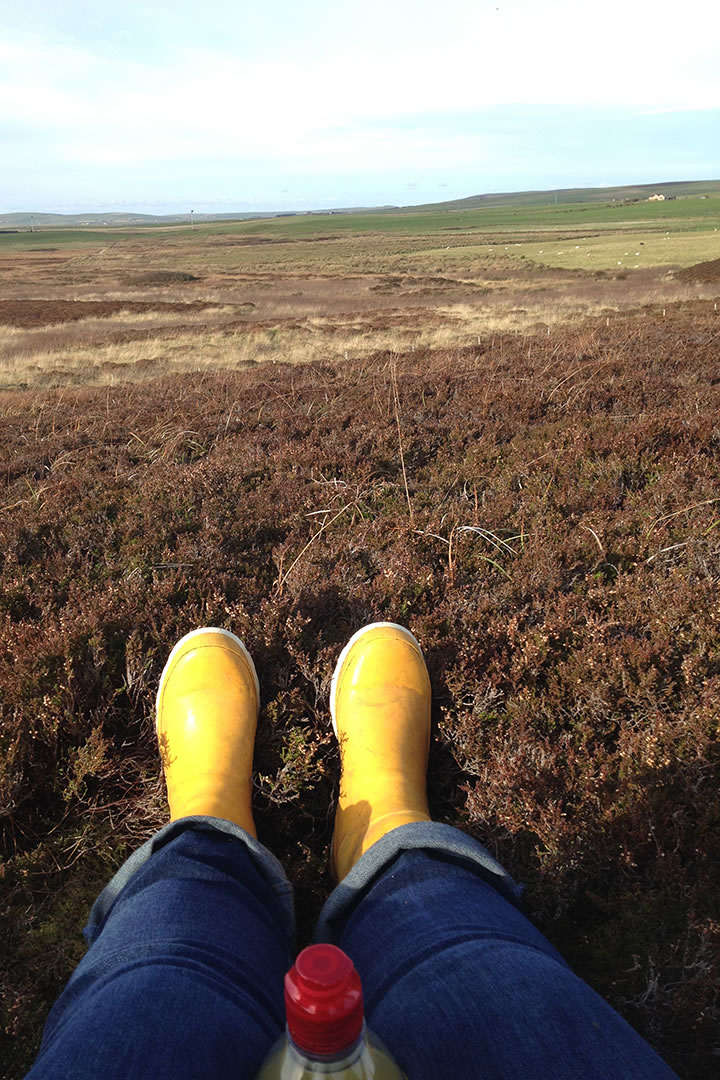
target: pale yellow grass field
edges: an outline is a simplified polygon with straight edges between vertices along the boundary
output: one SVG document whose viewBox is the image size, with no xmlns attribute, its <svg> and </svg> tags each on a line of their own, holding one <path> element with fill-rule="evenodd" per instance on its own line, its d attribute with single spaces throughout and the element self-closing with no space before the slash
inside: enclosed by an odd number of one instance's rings
<svg viewBox="0 0 720 1080">
<path fill-rule="evenodd" d="M 713 291 L 669 284 L 665 292 L 657 288 L 621 295 L 622 281 L 589 294 L 562 294 L 551 297 L 533 291 L 494 294 L 475 302 L 439 303 L 431 310 L 398 310 L 386 314 L 387 325 L 377 325 L 377 315 L 359 313 L 329 317 L 320 309 L 286 326 L 222 325 L 224 308 L 182 316 L 182 324 L 175 332 L 172 313 L 118 316 L 26 331 L 0 327 L 0 387 L 103 383 L 152 378 L 160 374 L 222 369 L 236 370 L 257 364 L 355 361 L 377 351 L 404 352 L 420 349 L 441 349 L 478 344 L 491 335 L 505 333 L 546 334 L 584 320 L 608 319 L 630 307 L 649 305 L 645 318 L 658 318 L 657 303 L 694 299 Z M 82 334 L 100 329 L 155 329 L 159 335 L 140 340 L 83 344 Z"/>
</svg>

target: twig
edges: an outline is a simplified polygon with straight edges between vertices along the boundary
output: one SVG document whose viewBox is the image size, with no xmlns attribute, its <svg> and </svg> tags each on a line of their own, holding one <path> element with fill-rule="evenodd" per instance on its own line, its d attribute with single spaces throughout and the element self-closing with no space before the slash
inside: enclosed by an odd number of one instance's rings
<svg viewBox="0 0 720 1080">
<path fill-rule="evenodd" d="M 580 526 L 590 533 L 594 538 L 596 542 L 602 557 L 605 558 L 606 554 L 605 550 L 595 530 L 590 527 L 586 525 Z"/>
<path fill-rule="evenodd" d="M 651 562 L 660 555 L 666 553 L 689 546 L 695 543 L 701 542 L 701 538 L 691 538 L 689 540 L 671 545 L 661 549 L 653 555 L 644 560 L 646 564 Z"/>
<path fill-rule="evenodd" d="M 458 526 L 458 531 L 468 531 L 473 532 L 479 535 L 490 543 L 500 551 L 504 550 L 514 555 L 518 554 L 508 543 L 490 531 L 477 526 Z"/>
<path fill-rule="evenodd" d="M 649 537 L 654 530 L 658 525 L 663 524 L 675 517 L 694 509 L 720 502 L 720 497 L 714 497 L 685 507 L 679 510 L 669 514 L 663 515 L 655 520 L 648 529 L 645 535 Z"/>
<path fill-rule="evenodd" d="M 403 449 L 402 436 L 399 413 L 399 398 L 397 384 L 396 366 L 394 363 L 391 368 L 391 376 L 393 391 L 395 415 L 398 434 L 399 450 L 403 477 L 410 521 L 413 522 L 413 510 L 410 498 Z"/>
<path fill-rule="evenodd" d="M 276 589 L 279 594 L 293 569 L 300 559 L 313 543 L 323 532 L 327 528 L 345 512 L 354 503 L 347 503 L 330 519 L 324 521 L 316 533 L 313 534 L 310 539 L 290 565 L 287 570 L 277 582 Z"/>
<path fill-rule="evenodd" d="M 417 535 L 432 537 L 447 545 L 448 549 L 448 567 L 450 584 L 454 584 L 454 576 L 456 561 L 456 557 L 454 553 L 454 542 L 455 534 L 464 531 L 474 532 L 489 542 L 501 552 L 505 549 L 513 555 L 518 554 L 510 545 L 489 531 L 475 526 L 453 526 L 448 539 L 433 532 L 415 529 Z M 485 555 L 477 555 L 479 559 L 487 562 L 496 568 L 510 581 L 512 576 L 495 560 Z M 513 537 L 513 539 L 520 539 L 523 537 Z"/>
</svg>

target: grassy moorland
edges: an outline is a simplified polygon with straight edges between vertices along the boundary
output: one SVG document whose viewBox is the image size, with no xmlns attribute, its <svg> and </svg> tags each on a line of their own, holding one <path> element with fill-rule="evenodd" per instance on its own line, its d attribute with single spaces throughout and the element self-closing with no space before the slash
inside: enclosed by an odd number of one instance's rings
<svg viewBox="0 0 720 1080">
<path fill-rule="evenodd" d="M 388 240 L 357 233 L 328 255 L 325 241 L 242 245 L 209 231 L 203 236 L 121 240 L 114 246 L 0 257 L 0 354 L 10 376 L 0 394 L 0 778 L 4 951 L 0 966 L 2 1076 L 21 1077 L 35 1053 L 44 1016 L 82 950 L 79 932 L 94 896 L 123 858 L 164 820 L 166 811 L 152 727 L 158 674 L 175 639 L 198 624 L 224 625 L 243 637 L 256 660 L 264 694 L 256 754 L 255 808 L 260 838 L 281 858 L 295 884 L 302 944 L 331 885 L 327 867 L 338 767 L 327 702 L 332 665 L 349 634 L 371 618 L 405 622 L 419 635 L 435 688 L 429 790 L 434 815 L 479 837 L 528 887 L 528 910 L 576 969 L 639 1029 L 684 1078 L 713 1078 L 717 1069 L 720 854 L 718 699 L 720 691 L 720 394 L 717 266 L 608 275 L 528 267 L 512 253 L 483 254 L 467 278 L 440 271 L 458 255 L 451 247 L 421 272 L 435 235 Z M 97 368 L 91 357 L 110 348 L 158 349 L 157 363 Z M 233 353 L 238 333 L 268 346 L 268 353 Z M 291 352 L 302 330 L 314 343 L 288 364 L 277 341 Z"/>
<path fill-rule="evenodd" d="M 484 209 L 458 212 L 330 215 L 146 229 L 44 229 L 0 235 L 0 387 L 81 385 L 151 378 L 167 372 L 243 369 L 254 363 L 361 360 L 379 350 L 467 347 L 500 332 L 549 332 L 589 317 L 600 324 L 632 309 L 653 318 L 669 303 L 716 296 L 715 280 L 682 280 L 681 269 L 719 257 L 720 197 L 649 203 Z"/>
</svg>

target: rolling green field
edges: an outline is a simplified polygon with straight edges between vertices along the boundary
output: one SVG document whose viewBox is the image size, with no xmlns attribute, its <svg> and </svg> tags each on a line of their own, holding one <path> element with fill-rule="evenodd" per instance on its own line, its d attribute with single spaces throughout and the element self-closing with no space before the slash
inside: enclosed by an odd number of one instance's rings
<svg viewBox="0 0 720 1080">
<path fill-rule="evenodd" d="M 720 232 L 697 231 L 693 232 L 673 231 L 665 233 L 638 232 L 577 238 L 577 243 L 569 242 L 554 243 L 542 242 L 521 245 L 514 248 L 514 253 L 550 267 L 591 270 L 605 269 L 632 270 L 660 266 L 690 266 L 700 262 L 720 257 Z"/>
<path fill-rule="evenodd" d="M 33 232 L 28 231 L 0 233 L 0 251 L 34 251 L 63 246 L 113 244 L 118 242 L 143 238 L 150 242 L 151 238 L 146 229 L 118 229 L 112 228 L 102 229 L 66 228 L 54 227 L 38 229 Z"/>
<path fill-rule="evenodd" d="M 532 206 L 538 207 L 561 204 L 602 203 L 621 202 L 633 199 L 646 200 L 653 194 L 661 193 L 668 197 L 693 197 L 705 195 L 720 195 L 720 180 L 701 181 L 678 181 L 591 188 L 569 188 L 554 190 L 542 190 L 505 193 L 491 193 L 419 206 L 417 210 L 456 210 L 491 207 Z"/>
<path fill-rule="evenodd" d="M 562 230 L 569 227 L 602 228 L 664 229 L 669 227 L 689 231 L 711 229 L 720 224 L 720 195 L 656 202 L 531 206 L 413 212 L 322 213 L 248 221 L 199 223 L 192 228 L 188 225 L 165 226 L 165 231 L 175 236 L 193 235 L 197 237 L 219 234 L 297 238 L 353 232 L 401 233 L 409 235 L 472 230 Z M 78 242 L 117 241 L 146 236 L 146 227 L 134 229 L 103 228 L 56 228 L 0 234 L 0 247 L 19 247 Z M 151 227 L 151 239 L 157 241 L 159 228 Z"/>
<path fill-rule="evenodd" d="M 302 266 L 326 273 L 344 269 L 396 270 L 391 257 L 449 251 L 443 258 L 458 261 L 461 269 L 478 256 L 499 254 L 516 263 L 526 259 L 552 267 L 594 270 L 639 269 L 657 266 L 685 266 L 720 256 L 720 195 L 651 203 L 532 206 L 410 213 L 317 214 L 252 221 L 199 223 L 193 228 L 182 226 L 96 229 L 52 228 L 32 232 L 0 233 L 0 255 L 94 249 L 92 258 L 129 249 L 137 256 L 145 249 L 149 257 L 164 257 L 173 267 L 181 254 L 186 269 L 214 262 L 236 264 L 242 246 L 242 261 L 250 269 Z"/>
</svg>

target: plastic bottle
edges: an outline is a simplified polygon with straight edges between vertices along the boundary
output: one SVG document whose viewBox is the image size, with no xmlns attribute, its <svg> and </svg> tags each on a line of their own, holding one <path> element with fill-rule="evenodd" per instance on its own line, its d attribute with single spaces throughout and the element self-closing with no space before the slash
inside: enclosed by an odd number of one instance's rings
<svg viewBox="0 0 720 1080">
<path fill-rule="evenodd" d="M 337 947 L 330 945 L 314 945 L 303 950 L 285 977 L 286 1033 L 274 1046 L 259 1073 L 257 1080 L 308 1080 L 332 1077 L 342 1080 L 407 1080 L 382 1043 L 367 1030 L 364 1020 L 362 989 L 359 977 L 349 957 Z"/>
</svg>

